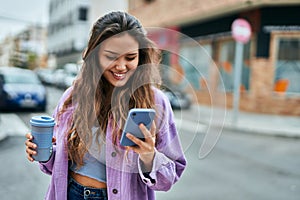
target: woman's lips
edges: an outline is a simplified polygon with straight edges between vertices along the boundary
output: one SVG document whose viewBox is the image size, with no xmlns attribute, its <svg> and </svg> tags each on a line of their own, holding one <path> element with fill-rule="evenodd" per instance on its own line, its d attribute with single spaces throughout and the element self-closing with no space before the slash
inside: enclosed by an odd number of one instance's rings
<svg viewBox="0 0 300 200">
<path fill-rule="evenodd" d="M 121 80 L 125 78 L 126 77 L 126 73 L 124 72 L 120 73 L 116 72 L 112 72 L 113 76 L 116 80 Z"/>
</svg>

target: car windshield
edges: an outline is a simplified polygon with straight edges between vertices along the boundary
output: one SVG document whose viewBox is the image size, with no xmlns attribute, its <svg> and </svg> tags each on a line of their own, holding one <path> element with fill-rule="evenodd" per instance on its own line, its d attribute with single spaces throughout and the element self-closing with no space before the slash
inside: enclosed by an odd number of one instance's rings
<svg viewBox="0 0 300 200">
<path fill-rule="evenodd" d="M 22 74 L 6 74 L 4 78 L 6 84 L 7 83 L 11 83 L 26 84 L 39 84 L 40 82 L 38 78 L 34 74 L 24 73 Z"/>
</svg>

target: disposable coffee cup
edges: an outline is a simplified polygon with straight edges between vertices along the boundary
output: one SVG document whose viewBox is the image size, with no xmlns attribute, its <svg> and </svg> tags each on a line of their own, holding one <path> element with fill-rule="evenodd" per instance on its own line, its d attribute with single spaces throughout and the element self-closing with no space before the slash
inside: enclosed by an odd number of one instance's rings
<svg viewBox="0 0 300 200">
<path fill-rule="evenodd" d="M 36 148 L 37 154 L 32 157 L 37 161 L 48 161 L 52 153 L 52 145 L 53 129 L 55 125 L 55 121 L 54 118 L 47 116 L 35 116 L 30 119 L 31 128 L 31 133 L 34 139 L 31 141 L 37 145 L 37 150 Z"/>
</svg>

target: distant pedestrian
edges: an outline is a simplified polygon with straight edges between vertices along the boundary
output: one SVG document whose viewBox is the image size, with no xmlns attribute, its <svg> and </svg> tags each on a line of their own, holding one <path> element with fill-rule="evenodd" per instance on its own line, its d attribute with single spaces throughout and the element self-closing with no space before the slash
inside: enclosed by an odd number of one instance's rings
<svg viewBox="0 0 300 200">
<path fill-rule="evenodd" d="M 181 176 L 186 166 L 186 161 L 181 147 L 169 101 L 159 88 L 160 80 L 159 69 L 160 53 L 152 41 L 147 38 L 145 30 L 137 19 L 125 12 L 111 12 L 98 19 L 92 29 L 87 48 L 83 53 L 83 62 L 81 71 L 71 87 L 66 90 L 59 102 L 53 116 L 57 122 L 54 129 L 53 148 L 53 153 L 48 161 L 39 163 L 42 171 L 53 176 L 45 198 L 49 200 L 82 199 L 106 199 L 137 200 L 155 200 L 154 190 L 168 191 Z M 146 129 L 144 125 L 139 126 L 145 137 L 145 140 L 141 140 L 130 134 L 126 136 L 138 146 L 125 147 L 119 144 L 122 131 L 128 112 L 132 108 L 151 108 L 156 110 L 156 118 L 150 130 Z M 34 161 L 32 155 L 36 154 L 36 146 L 32 141 L 32 136 L 29 132 L 25 143 L 28 161 Z"/>
</svg>

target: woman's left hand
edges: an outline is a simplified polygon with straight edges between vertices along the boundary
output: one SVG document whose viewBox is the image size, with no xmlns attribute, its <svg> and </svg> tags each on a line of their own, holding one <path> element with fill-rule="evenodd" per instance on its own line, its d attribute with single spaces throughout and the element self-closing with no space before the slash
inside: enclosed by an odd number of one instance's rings
<svg viewBox="0 0 300 200">
<path fill-rule="evenodd" d="M 142 132 L 144 135 L 145 140 L 144 141 L 140 139 L 129 133 L 126 134 L 127 137 L 134 142 L 137 146 L 133 146 L 127 148 L 130 150 L 134 150 L 133 151 L 140 155 L 140 159 L 143 163 L 144 165 L 144 169 L 151 172 L 153 160 L 155 153 L 156 132 L 156 127 L 154 121 L 151 126 L 150 131 L 146 128 L 144 124 L 140 124 L 139 127 Z"/>
</svg>

